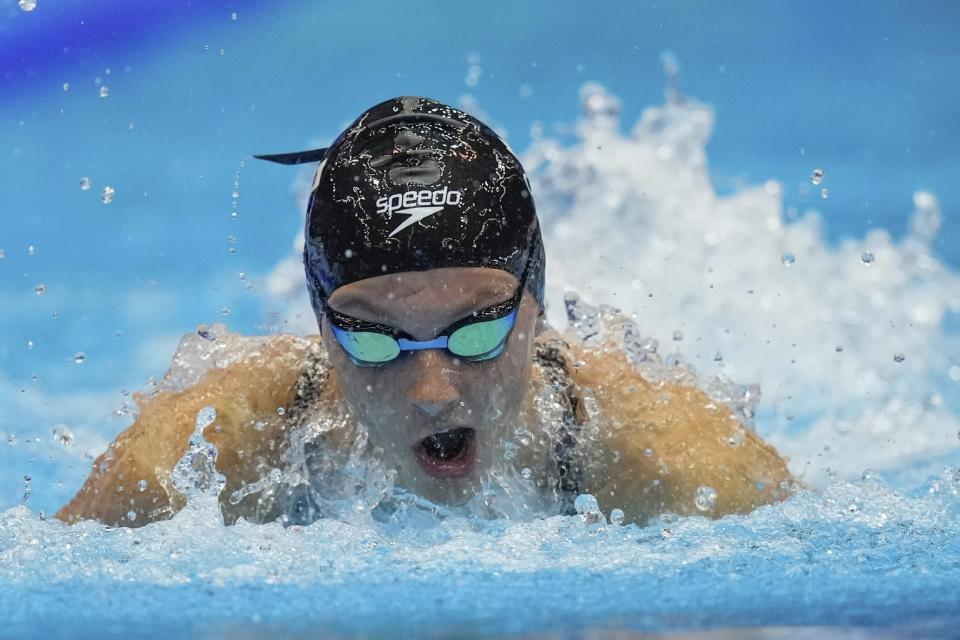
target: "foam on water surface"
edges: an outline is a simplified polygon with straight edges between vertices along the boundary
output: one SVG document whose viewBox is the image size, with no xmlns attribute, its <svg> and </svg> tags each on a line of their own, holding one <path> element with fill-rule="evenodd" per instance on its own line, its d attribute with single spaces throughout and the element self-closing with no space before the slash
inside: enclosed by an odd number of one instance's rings
<svg viewBox="0 0 960 640">
<path fill-rule="evenodd" d="M 490 519 L 437 511 L 411 500 L 398 518 L 379 521 L 363 508 L 305 526 L 221 524 L 214 494 L 217 478 L 183 477 L 198 489 L 177 517 L 136 530 L 110 529 L 92 522 L 67 527 L 21 505 L 0 513 L 0 607 L 12 635 L 32 635 L 40 617 L 53 632 L 102 637 L 164 630 L 208 634 L 286 632 L 442 636 L 457 630 L 473 635 L 609 629 L 665 630 L 774 625 L 908 626 L 913 630 L 952 628 L 960 614 L 954 586 L 960 582 L 960 503 L 957 336 L 946 329 L 960 306 L 959 276 L 937 260 L 932 248 L 942 215 L 932 193 L 915 194 L 909 232 L 898 239 L 883 229 L 833 245 L 825 241 L 817 213 L 784 211 L 781 187 L 774 181 L 719 197 L 709 181 L 705 148 L 714 120 L 710 108 L 672 92 L 665 105 L 647 109 L 627 135 L 621 132 L 619 102 L 597 84 L 583 87 L 584 114 L 572 146 L 541 136 L 521 158 L 531 175 L 548 254 L 548 312 L 555 325 L 572 313 L 571 331 L 587 344 L 605 334 L 614 336 L 645 376 L 656 378 L 682 363 L 690 380 L 730 406 L 791 460 L 791 469 L 814 488 L 744 516 L 664 518 L 647 526 L 620 526 L 582 501 L 580 516 Z M 173 390 L 194 383 L 205 370 L 250 356 L 261 344 L 214 325 L 184 339 L 169 374 L 154 387 Z M 302 285 L 299 237 L 291 256 L 264 278 L 274 303 L 283 305 L 286 330 L 316 331 Z M 115 433 L 79 425 L 68 439 L 37 438 L 33 485 L 63 476 L 64 458 L 51 452 L 101 449 Z M 200 436 L 190 450 L 198 456 L 214 456 Z M 3 474 L 18 481 L 24 470 L 9 469 Z M 302 176 L 300 205 L 311 176 Z"/>
<path fill-rule="evenodd" d="M 190 506 L 173 519 L 138 529 L 107 529 L 91 522 L 72 526 L 43 521 L 21 506 L 0 515 L 0 572 L 6 588 L 0 592 L 0 607 L 12 632 L 30 631 L 37 611 L 46 611 L 48 624 L 92 636 L 120 619 L 124 629 L 166 628 L 214 633 L 232 627 L 344 633 L 445 635 L 459 628 L 469 635 L 612 628 L 670 630 L 725 626 L 779 624 L 892 625 L 935 617 L 957 620 L 955 585 L 960 578 L 960 474 L 953 469 L 909 495 L 893 491 L 876 477 L 854 483 L 835 483 L 821 494 L 805 493 L 747 515 L 712 521 L 705 518 L 665 518 L 646 527 L 620 526 L 580 516 L 546 518 L 523 523 L 447 519 L 427 528 L 387 531 L 375 525 L 322 520 L 310 526 L 282 528 L 280 524 L 221 526 L 213 499 Z"/>
</svg>

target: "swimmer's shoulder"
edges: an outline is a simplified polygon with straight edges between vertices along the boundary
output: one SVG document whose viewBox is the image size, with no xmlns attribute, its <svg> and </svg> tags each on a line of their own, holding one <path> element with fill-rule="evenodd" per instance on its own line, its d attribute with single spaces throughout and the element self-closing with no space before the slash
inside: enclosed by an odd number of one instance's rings
<svg viewBox="0 0 960 640">
<path fill-rule="evenodd" d="M 587 349 L 553 330 L 538 337 L 538 352 L 549 346 L 553 355 L 563 361 L 574 393 L 590 400 L 579 404 L 586 407 L 588 427 L 595 430 L 590 455 L 596 463 L 587 465 L 587 486 L 605 509 L 622 508 L 630 519 L 643 520 L 667 511 L 680 514 L 701 513 L 714 516 L 745 511 L 786 497 L 794 482 L 783 457 L 736 417 L 729 407 L 713 400 L 693 383 L 654 381 L 644 378 L 622 350 L 616 347 Z M 702 486 L 716 491 L 716 499 L 706 513 L 697 507 L 696 496 Z"/>
<path fill-rule="evenodd" d="M 314 388 L 319 383 L 309 375 L 323 355 L 319 336 L 302 337 L 284 334 L 261 337 L 244 337 L 231 334 L 228 352 L 240 355 L 216 361 L 206 370 L 190 375 L 178 374 L 176 364 L 154 392 L 133 395 L 139 407 L 138 419 L 112 442 L 105 453 L 95 460 L 92 472 L 74 498 L 57 513 L 58 518 L 70 523 L 89 518 L 116 526 L 139 526 L 151 521 L 168 518 L 183 506 L 183 497 L 173 488 L 169 474 L 186 450 L 189 437 L 194 431 L 198 412 L 212 406 L 217 420 L 204 431 L 204 436 L 218 448 L 217 468 L 227 477 L 228 492 L 257 479 L 263 469 L 279 466 L 289 422 L 285 415 L 303 392 L 306 378 Z M 184 344 L 195 339 L 190 334 L 184 338 L 173 362 L 184 355 Z"/>
</svg>

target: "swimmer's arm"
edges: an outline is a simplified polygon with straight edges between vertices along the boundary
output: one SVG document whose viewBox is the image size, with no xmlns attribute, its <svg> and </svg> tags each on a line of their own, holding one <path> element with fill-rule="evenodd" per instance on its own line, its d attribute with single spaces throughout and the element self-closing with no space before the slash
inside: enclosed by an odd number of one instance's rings
<svg viewBox="0 0 960 640">
<path fill-rule="evenodd" d="M 712 401 L 699 389 L 672 384 L 655 385 L 642 379 L 626 361 L 622 363 L 603 363 L 605 385 L 598 384 L 597 362 L 586 364 L 587 371 L 578 372 L 581 384 L 592 382 L 606 419 L 599 435 L 600 461 L 587 467 L 594 470 L 586 482 L 606 512 L 614 508 L 623 509 L 628 520 L 641 522 L 665 512 L 683 515 L 698 514 L 716 517 L 731 513 L 743 513 L 786 497 L 794 483 L 785 461 L 774 448 L 741 423 L 726 406 Z M 715 503 L 702 499 L 698 508 L 696 498 L 700 486 L 716 491 Z"/>
<path fill-rule="evenodd" d="M 277 407 L 288 407 L 293 401 L 308 341 L 288 336 L 278 336 L 269 340 L 256 356 L 222 369 L 211 369 L 196 385 L 179 392 L 163 392 L 143 401 L 139 417 L 134 424 L 121 434 L 94 463 L 92 472 L 75 497 L 55 515 L 67 524 L 90 518 L 114 526 L 141 526 L 153 521 L 170 518 L 185 505 L 184 497 L 171 485 L 170 472 L 186 451 L 188 440 L 194 431 L 197 413 L 209 405 L 216 409 L 217 420 L 204 431 L 204 437 L 218 448 L 217 469 L 227 477 L 227 485 L 221 497 L 225 520 L 232 523 L 242 514 L 243 504 L 231 506 L 223 498 L 245 484 L 255 481 L 272 466 L 279 466 L 286 422 L 277 412 Z"/>
</svg>

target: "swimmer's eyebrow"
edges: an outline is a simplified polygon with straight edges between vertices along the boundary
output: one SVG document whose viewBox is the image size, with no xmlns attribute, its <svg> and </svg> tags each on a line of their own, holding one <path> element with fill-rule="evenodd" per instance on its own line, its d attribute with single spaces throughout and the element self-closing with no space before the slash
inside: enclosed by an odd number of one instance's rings
<svg viewBox="0 0 960 640">
<path fill-rule="evenodd" d="M 337 300 L 336 304 L 327 304 L 335 311 L 343 315 L 347 315 L 359 320 L 370 322 L 382 323 L 386 323 L 386 317 L 383 311 L 369 301 L 366 297 L 358 295 L 343 295 L 341 300 Z"/>
<path fill-rule="evenodd" d="M 388 325 L 400 329 L 405 329 L 398 323 L 393 321 L 392 315 L 379 305 L 376 299 L 357 293 L 344 293 L 331 307 L 338 313 L 352 317 L 358 320 Z M 476 302 L 465 300 L 463 304 L 452 308 L 451 314 L 453 323 L 475 312 L 479 312 L 507 301 L 513 296 L 515 290 L 503 291 L 502 286 L 493 286 L 476 291 L 476 296 L 471 298 Z"/>
</svg>

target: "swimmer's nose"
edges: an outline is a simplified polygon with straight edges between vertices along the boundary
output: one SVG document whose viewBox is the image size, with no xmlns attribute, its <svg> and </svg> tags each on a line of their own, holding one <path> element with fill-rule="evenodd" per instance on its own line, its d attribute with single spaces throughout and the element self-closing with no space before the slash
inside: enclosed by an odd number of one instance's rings
<svg viewBox="0 0 960 640">
<path fill-rule="evenodd" d="M 411 402 L 419 410 L 430 418 L 434 418 L 441 414 L 448 408 L 461 399 L 458 389 L 450 380 L 454 373 L 448 360 L 443 354 L 435 350 L 424 350 L 411 354 L 415 361 L 415 383 L 411 391 Z"/>
</svg>

